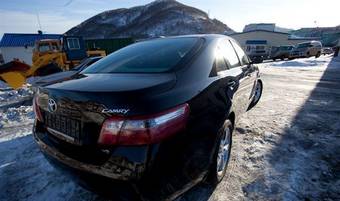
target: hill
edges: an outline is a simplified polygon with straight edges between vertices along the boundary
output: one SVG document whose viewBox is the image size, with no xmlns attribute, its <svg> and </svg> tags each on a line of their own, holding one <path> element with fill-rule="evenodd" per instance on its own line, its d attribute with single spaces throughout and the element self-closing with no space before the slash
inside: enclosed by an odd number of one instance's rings
<svg viewBox="0 0 340 201">
<path fill-rule="evenodd" d="M 165 36 L 189 34 L 211 33 L 230 34 L 234 32 L 232 29 L 217 19 L 210 19 L 207 13 L 195 8 L 185 5 L 174 0 L 157 0 L 149 4 L 143 6 L 139 6 L 127 9 L 127 8 L 116 9 L 103 12 L 90 18 L 66 32 L 69 35 L 78 35 L 87 38 L 101 38 L 124 37 L 130 37 L 143 38 L 159 36 Z"/>
</svg>

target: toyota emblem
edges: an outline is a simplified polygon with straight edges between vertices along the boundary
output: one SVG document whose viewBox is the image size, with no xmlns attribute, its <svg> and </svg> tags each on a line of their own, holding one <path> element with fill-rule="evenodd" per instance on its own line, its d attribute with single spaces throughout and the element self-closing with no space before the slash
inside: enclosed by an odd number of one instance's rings
<svg viewBox="0 0 340 201">
<path fill-rule="evenodd" d="M 57 109 L 57 102 L 56 104 L 55 100 L 51 99 L 48 99 L 48 111 L 51 112 L 51 113 L 56 111 Z"/>
</svg>

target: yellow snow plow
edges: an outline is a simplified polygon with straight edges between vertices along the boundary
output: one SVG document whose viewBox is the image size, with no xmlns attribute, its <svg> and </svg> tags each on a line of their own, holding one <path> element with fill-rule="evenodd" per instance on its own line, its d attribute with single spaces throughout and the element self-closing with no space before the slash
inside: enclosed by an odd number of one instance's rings
<svg viewBox="0 0 340 201">
<path fill-rule="evenodd" d="M 41 40 L 36 42 L 35 47 L 33 51 L 32 62 L 32 66 L 18 60 L 12 61 L 0 66 L 0 80 L 4 81 L 11 87 L 15 89 L 19 88 L 25 84 L 27 78 L 33 76 L 43 76 L 63 71 L 69 70 L 79 64 L 81 60 L 87 57 L 96 56 L 106 56 L 105 50 L 94 50 L 86 51 L 84 46 L 84 42 L 81 37 L 67 36 L 63 36 L 60 40 L 54 39 L 47 39 Z"/>
</svg>

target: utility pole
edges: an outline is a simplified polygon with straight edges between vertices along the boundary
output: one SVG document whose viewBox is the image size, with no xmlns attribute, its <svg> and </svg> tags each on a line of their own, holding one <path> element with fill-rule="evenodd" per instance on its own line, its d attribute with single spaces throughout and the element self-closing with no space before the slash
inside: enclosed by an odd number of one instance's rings
<svg viewBox="0 0 340 201">
<path fill-rule="evenodd" d="M 42 33 L 42 29 L 39 15 L 38 11 L 36 11 L 37 20 L 39 29 L 38 32 L 41 31 Z"/>
</svg>

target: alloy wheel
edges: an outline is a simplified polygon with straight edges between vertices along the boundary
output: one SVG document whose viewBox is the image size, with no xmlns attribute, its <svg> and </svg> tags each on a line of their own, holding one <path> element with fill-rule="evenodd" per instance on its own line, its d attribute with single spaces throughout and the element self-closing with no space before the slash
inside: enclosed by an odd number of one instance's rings
<svg viewBox="0 0 340 201">
<path fill-rule="evenodd" d="M 226 165 L 228 162 L 230 154 L 230 134 L 229 129 L 226 129 L 226 130 L 222 137 L 220 141 L 219 148 L 217 156 L 217 162 L 216 169 L 218 176 L 223 176 L 226 166 Z"/>
</svg>

